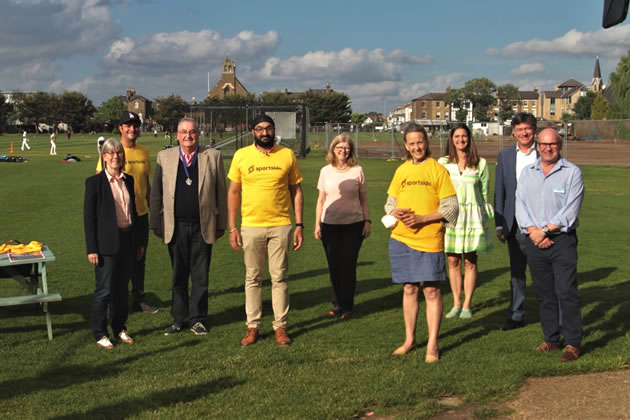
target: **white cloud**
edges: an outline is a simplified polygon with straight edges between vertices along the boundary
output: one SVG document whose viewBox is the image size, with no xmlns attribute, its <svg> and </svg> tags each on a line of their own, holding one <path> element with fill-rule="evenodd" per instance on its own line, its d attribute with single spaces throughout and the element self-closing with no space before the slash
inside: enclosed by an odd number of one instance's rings
<svg viewBox="0 0 630 420">
<path fill-rule="evenodd" d="M 515 75 L 521 75 L 526 74 L 544 72 L 544 65 L 538 61 L 533 63 L 523 63 L 518 67 L 510 71 L 510 74 Z"/>
<path fill-rule="evenodd" d="M 266 57 L 275 50 L 279 42 L 279 34 L 275 31 L 269 31 L 263 34 L 256 34 L 251 31 L 244 31 L 231 38 L 224 38 L 220 33 L 210 30 L 203 30 L 196 32 L 183 31 L 168 33 L 162 32 L 136 38 L 125 38 L 115 41 L 101 63 L 105 69 L 117 71 L 130 71 L 145 75 L 150 74 L 159 75 L 169 71 L 189 72 L 203 67 L 207 70 L 209 66 L 214 70 L 228 55 L 237 63 L 255 61 L 261 57 Z"/>
<path fill-rule="evenodd" d="M 622 56 L 630 47 L 630 24 L 626 24 L 607 29 L 602 29 L 592 32 L 581 32 L 575 29 L 570 30 L 560 37 L 550 40 L 532 39 L 534 40 L 514 42 L 508 45 L 501 50 L 502 54 L 510 56 L 527 56 L 543 54 L 548 55 L 583 56 L 593 56 L 597 55 L 616 56 Z M 496 49 L 490 48 L 486 53 L 498 51 Z"/>
<path fill-rule="evenodd" d="M 299 80 L 320 81 L 320 84 L 329 81 L 333 83 L 346 85 L 357 84 L 379 83 L 385 81 L 400 81 L 401 77 L 399 65 L 406 64 L 424 64 L 432 62 L 432 58 L 427 56 L 423 57 L 412 56 L 401 50 L 395 50 L 386 55 L 383 49 L 378 48 L 373 50 L 345 48 L 338 51 L 311 51 L 301 56 L 294 56 L 284 59 L 273 57 L 268 59 L 260 70 L 256 71 L 254 75 L 262 80 L 273 81 L 294 81 Z"/>
<path fill-rule="evenodd" d="M 10 0 L 3 4 L 0 19 L 0 38 L 2 42 L 0 49 L 0 62 L 23 63 L 38 59 L 55 60 L 60 57 L 68 57 L 78 54 L 91 53 L 113 39 L 120 30 L 119 24 L 112 20 L 108 6 L 101 0 L 32 0 L 26 1 Z"/>
</svg>

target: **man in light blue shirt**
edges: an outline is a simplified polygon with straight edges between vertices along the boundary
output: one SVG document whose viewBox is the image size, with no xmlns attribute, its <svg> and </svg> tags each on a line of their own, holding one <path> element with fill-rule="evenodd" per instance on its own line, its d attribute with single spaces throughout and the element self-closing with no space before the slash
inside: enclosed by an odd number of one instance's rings
<svg viewBox="0 0 630 420">
<path fill-rule="evenodd" d="M 540 308 L 540 317 L 545 341 L 536 350 L 544 353 L 561 349 L 560 314 L 562 312 L 562 333 L 566 346 L 561 357 L 561 361 L 572 361 L 577 359 L 581 352 L 582 329 L 581 308 L 578 294 L 577 279 L 577 238 L 578 214 L 583 200 L 584 186 L 581 172 L 578 167 L 561 157 L 562 140 L 555 129 L 549 128 L 539 133 L 537 146 L 540 157 L 535 163 L 524 168 L 516 190 L 516 217 L 520 228 L 529 239 L 526 243 L 527 259 Z"/>
</svg>

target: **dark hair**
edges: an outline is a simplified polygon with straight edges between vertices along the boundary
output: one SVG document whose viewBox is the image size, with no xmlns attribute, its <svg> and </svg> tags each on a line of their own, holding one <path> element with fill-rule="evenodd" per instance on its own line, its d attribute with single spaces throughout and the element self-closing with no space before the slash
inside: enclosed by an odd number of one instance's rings
<svg viewBox="0 0 630 420">
<path fill-rule="evenodd" d="M 404 130 L 403 135 L 403 139 L 406 144 L 406 138 L 409 133 L 419 132 L 423 134 L 425 142 L 426 142 L 427 146 L 426 150 L 425 157 L 431 157 L 431 152 L 429 146 L 429 140 L 428 135 L 426 129 L 422 126 L 418 124 L 412 122 L 412 123 L 408 124 Z M 405 148 L 406 156 L 407 160 L 411 159 L 411 154 Z"/>
<path fill-rule="evenodd" d="M 521 124 L 528 124 L 534 128 L 534 132 L 536 130 L 537 126 L 536 118 L 531 114 L 530 113 L 518 112 L 513 118 L 511 122 L 511 126 L 513 129 L 516 125 Z"/>
<path fill-rule="evenodd" d="M 458 157 L 457 150 L 454 144 L 453 137 L 456 130 L 461 129 L 465 130 L 469 139 L 468 145 L 465 150 L 466 158 L 466 167 L 471 168 L 476 168 L 479 163 L 479 157 L 477 149 L 473 139 L 471 130 L 465 123 L 457 123 L 450 129 L 449 140 L 447 143 L 446 155 L 448 158 L 448 162 L 458 162 Z"/>
<path fill-rule="evenodd" d="M 252 121 L 251 126 L 251 130 L 253 130 L 258 124 L 262 122 L 266 122 L 270 124 L 275 128 L 275 123 L 273 119 L 272 118 L 265 114 L 260 114 Z"/>
</svg>

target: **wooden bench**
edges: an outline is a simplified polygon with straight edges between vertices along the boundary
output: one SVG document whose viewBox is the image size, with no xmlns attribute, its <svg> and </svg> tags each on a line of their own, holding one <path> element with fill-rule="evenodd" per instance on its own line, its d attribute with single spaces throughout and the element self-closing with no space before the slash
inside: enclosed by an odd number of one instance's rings
<svg viewBox="0 0 630 420">
<path fill-rule="evenodd" d="M 0 306 L 9 306 L 48 302 L 61 301 L 63 297 L 57 293 L 53 293 L 51 294 L 40 294 L 24 296 L 10 297 L 0 298 Z"/>
<path fill-rule="evenodd" d="M 8 306 L 34 304 L 40 304 L 45 315 L 49 341 L 53 339 L 52 330 L 51 316 L 48 310 L 48 302 L 62 301 L 62 296 L 57 293 L 49 293 L 47 281 L 47 262 L 56 261 L 55 255 L 45 245 L 42 250 L 43 259 L 19 261 L 10 261 L 8 254 L 0 254 L 0 270 L 18 282 L 31 294 L 23 296 L 3 297 L 0 298 L 0 307 Z"/>
</svg>

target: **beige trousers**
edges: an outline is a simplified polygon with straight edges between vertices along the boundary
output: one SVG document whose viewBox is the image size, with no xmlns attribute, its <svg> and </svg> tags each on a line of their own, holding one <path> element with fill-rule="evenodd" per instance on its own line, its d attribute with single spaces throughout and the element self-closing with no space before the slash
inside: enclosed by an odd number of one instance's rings
<svg viewBox="0 0 630 420">
<path fill-rule="evenodd" d="M 263 227 L 255 227 L 241 226 L 241 233 L 246 271 L 245 288 L 245 306 L 248 328 L 260 328 L 262 313 L 262 279 L 265 268 L 266 258 L 269 258 L 269 271 L 271 279 L 271 296 L 274 315 L 273 328 L 286 327 L 289 308 L 288 281 L 288 254 L 291 237 L 292 225 L 285 226 Z"/>
</svg>

